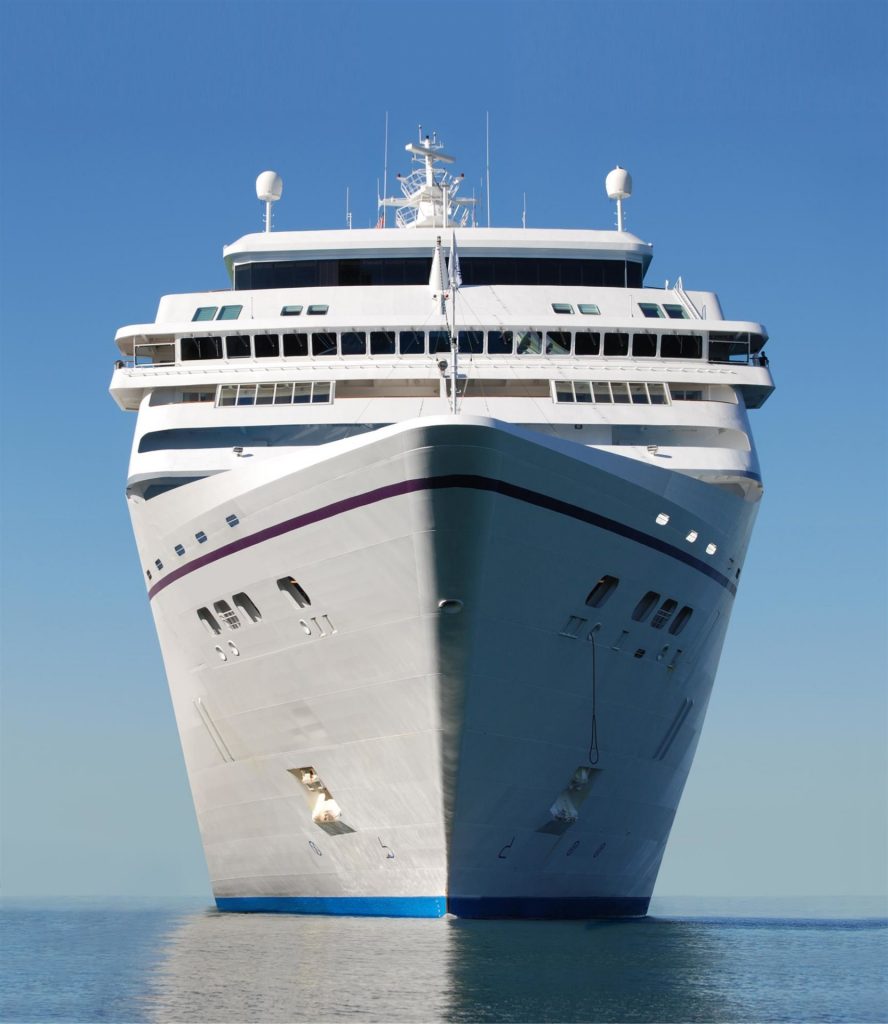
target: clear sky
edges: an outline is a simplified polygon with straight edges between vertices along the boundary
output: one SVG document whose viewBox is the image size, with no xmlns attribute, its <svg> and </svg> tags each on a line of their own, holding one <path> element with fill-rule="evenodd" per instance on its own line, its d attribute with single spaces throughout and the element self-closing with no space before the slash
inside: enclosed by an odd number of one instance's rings
<svg viewBox="0 0 888 1024">
<path fill-rule="evenodd" d="M 683 276 L 686 287 L 718 290 L 727 315 L 766 323 L 777 393 L 752 419 L 767 485 L 703 737 L 662 869 L 657 894 L 748 896 L 874 894 L 886 891 L 886 463 L 887 5 L 883 2 L 383 2 L 5 2 L 0 3 L 0 233 L 2 336 L 2 881 L 5 894 L 209 894 L 181 755 L 123 493 L 134 415 L 121 412 L 107 394 L 118 326 L 152 320 L 161 293 L 226 287 L 220 247 L 261 225 L 253 180 L 268 167 L 285 179 L 275 223 L 281 228 L 344 227 L 347 186 L 357 227 L 374 222 L 386 110 L 390 115 L 390 174 L 407 167 L 399 155 L 419 124 L 439 131 L 471 187 L 481 184 L 485 111 L 490 113 L 493 223 L 519 225 L 524 192 L 529 227 L 612 227 L 603 177 L 618 162 L 634 175 L 626 227 L 656 246 L 651 282 Z"/>
</svg>

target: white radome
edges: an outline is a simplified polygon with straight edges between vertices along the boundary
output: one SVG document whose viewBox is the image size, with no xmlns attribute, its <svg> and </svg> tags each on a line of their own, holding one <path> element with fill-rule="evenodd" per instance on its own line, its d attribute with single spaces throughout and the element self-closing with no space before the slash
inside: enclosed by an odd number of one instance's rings
<svg viewBox="0 0 888 1024">
<path fill-rule="evenodd" d="M 630 197 L 632 193 L 632 178 L 628 171 L 618 166 L 607 175 L 606 182 L 606 190 L 608 197 L 612 200 L 620 200 Z"/>
<path fill-rule="evenodd" d="M 259 174 L 256 181 L 256 193 L 259 200 L 265 202 L 273 202 L 277 201 L 281 198 L 283 186 L 282 178 L 275 172 L 269 170 Z"/>
</svg>

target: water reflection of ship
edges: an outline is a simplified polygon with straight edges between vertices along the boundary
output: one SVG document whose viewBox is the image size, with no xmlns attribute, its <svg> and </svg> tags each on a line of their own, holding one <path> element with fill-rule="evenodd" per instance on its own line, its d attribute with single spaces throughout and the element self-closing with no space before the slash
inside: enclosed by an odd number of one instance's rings
<svg viewBox="0 0 888 1024">
<path fill-rule="evenodd" d="M 719 925 L 697 922 L 656 920 L 590 923 L 481 922 L 266 915 L 235 916 L 210 912 L 189 916 L 170 938 L 165 957 L 156 970 L 148 1017 L 160 1021 L 418 1021 L 535 1020 L 636 1021 L 738 1020 L 743 1010 L 719 985 L 736 981 L 737 964 L 728 971 L 730 945 L 725 945 Z"/>
</svg>

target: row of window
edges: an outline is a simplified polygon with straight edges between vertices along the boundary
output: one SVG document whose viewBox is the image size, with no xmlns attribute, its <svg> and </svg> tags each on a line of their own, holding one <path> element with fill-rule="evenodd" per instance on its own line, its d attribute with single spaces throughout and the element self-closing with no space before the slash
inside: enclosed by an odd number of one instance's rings
<svg viewBox="0 0 888 1024">
<path fill-rule="evenodd" d="M 243 591 L 232 596 L 230 603 L 223 599 L 214 602 L 212 611 L 206 606 L 198 609 L 196 613 L 198 619 L 210 635 L 217 636 L 223 632 L 220 622 L 229 630 L 234 631 L 241 629 L 244 622 L 257 623 L 262 620 L 262 614 L 253 600 Z M 311 601 L 306 592 L 291 575 L 277 580 L 278 589 L 292 599 L 300 609 L 311 605 Z"/>
<path fill-rule="evenodd" d="M 185 337 L 180 340 L 181 361 L 356 356 L 420 355 L 450 352 L 451 334 L 445 330 L 344 330 L 328 331 L 219 335 Z M 524 329 L 520 330 L 460 330 L 456 339 L 461 354 L 576 356 L 594 356 L 698 360 L 704 357 L 704 334 L 644 333 Z M 737 356 L 745 363 L 757 340 L 761 343 L 761 336 L 745 334 L 731 341 L 717 340 L 722 332 L 711 332 L 709 340 L 709 359 L 714 362 L 731 361 Z"/>
<path fill-rule="evenodd" d="M 225 517 L 226 523 L 231 529 L 239 525 L 239 517 L 232 513 Z M 200 544 L 206 543 L 208 539 L 207 534 L 202 530 L 198 530 L 194 536 L 196 541 Z M 178 542 L 174 547 L 174 551 L 179 557 L 183 557 L 186 552 L 185 546 Z M 162 571 L 164 567 L 163 561 L 158 557 L 154 563 L 157 571 Z M 149 581 L 153 578 L 151 570 L 146 570 L 146 575 Z"/>
<path fill-rule="evenodd" d="M 221 407 L 240 406 L 286 405 L 318 403 L 329 405 L 332 401 L 332 384 L 328 382 L 312 382 L 302 383 L 284 382 L 280 383 L 229 385 L 220 386 L 216 399 L 216 404 Z"/>
<path fill-rule="evenodd" d="M 234 320 L 238 319 L 243 309 L 243 305 L 225 305 L 220 308 L 216 306 L 197 307 L 191 321 Z M 303 311 L 303 305 L 286 305 L 281 308 L 280 316 L 299 316 Z M 325 304 L 308 305 L 307 315 L 326 315 L 329 310 L 329 306 Z"/>
<path fill-rule="evenodd" d="M 649 622 L 653 629 L 662 629 L 670 623 L 668 632 L 676 637 L 685 629 L 693 614 L 693 608 L 684 605 L 673 620 L 673 616 L 679 603 L 669 597 L 661 603 L 661 595 L 649 590 L 639 601 L 632 614 L 632 619 L 637 622 L 644 622 L 650 617 L 652 610 L 658 609 Z M 586 605 L 593 608 L 600 608 L 607 602 L 619 586 L 619 579 L 611 575 L 604 575 L 598 581 L 586 598 Z"/>
<path fill-rule="evenodd" d="M 234 269 L 234 286 L 236 290 L 287 288 L 395 285 L 427 285 L 430 276 L 432 256 L 399 258 L 395 257 L 269 261 L 238 264 Z M 460 269 L 463 286 L 484 285 L 619 287 L 642 287 L 643 269 L 640 262 L 617 259 L 595 259 L 512 257 L 482 257 L 465 255 L 460 258 Z"/>
<path fill-rule="evenodd" d="M 657 383 L 631 382 L 557 381 L 555 385 L 555 401 L 559 403 L 628 404 L 669 404 L 669 390 L 665 384 Z"/>
</svg>

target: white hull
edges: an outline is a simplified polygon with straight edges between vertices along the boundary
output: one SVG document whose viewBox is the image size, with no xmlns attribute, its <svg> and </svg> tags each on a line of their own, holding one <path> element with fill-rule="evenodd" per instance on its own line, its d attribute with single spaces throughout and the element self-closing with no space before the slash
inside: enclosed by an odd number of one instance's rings
<svg viewBox="0 0 888 1024">
<path fill-rule="evenodd" d="M 733 599 L 735 569 L 743 560 L 756 505 L 696 479 L 632 459 L 537 435 L 493 420 L 459 416 L 410 421 L 334 444 L 240 461 L 238 468 L 130 505 L 143 562 L 202 530 L 208 539 L 156 578 L 150 593 L 215 896 L 221 908 L 361 913 L 556 916 L 644 914 L 702 724 Z M 649 590 L 695 610 L 679 637 L 631 618 L 638 601 Z M 202 626 L 196 610 L 247 592 L 262 618 L 212 637 Z M 290 770 L 313 767 L 341 811 L 336 824 L 313 821 L 311 793 Z M 586 597 L 603 574 L 620 581 L 602 608 L 587 607 Z M 276 581 L 294 577 L 312 601 L 302 610 Z M 561 820 L 550 811 L 565 792 L 579 811 L 575 821 Z M 569 784 L 583 766 L 593 768 L 572 795 Z M 715 558 L 702 551 L 708 540 L 718 545 Z"/>
</svg>

